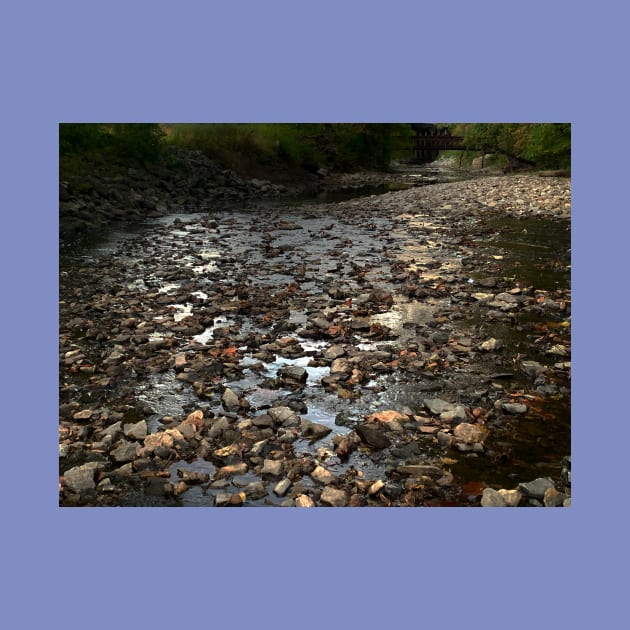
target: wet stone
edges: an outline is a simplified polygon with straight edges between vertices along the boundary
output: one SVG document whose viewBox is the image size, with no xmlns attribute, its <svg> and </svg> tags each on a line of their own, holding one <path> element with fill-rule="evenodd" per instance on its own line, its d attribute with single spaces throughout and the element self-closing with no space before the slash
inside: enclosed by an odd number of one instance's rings
<svg viewBox="0 0 630 630">
<path fill-rule="evenodd" d="M 320 439 L 331 433 L 332 429 L 322 424 L 303 419 L 301 421 L 301 429 L 303 437 L 315 441 Z"/>
<path fill-rule="evenodd" d="M 384 429 L 380 429 L 363 423 L 356 426 L 355 430 L 362 442 L 375 449 L 383 449 L 390 446 L 390 441 L 384 433 Z"/>
<path fill-rule="evenodd" d="M 268 414 L 272 417 L 275 422 L 285 427 L 294 426 L 299 426 L 300 422 L 300 418 L 291 408 L 284 406 L 273 407 L 268 410 Z"/>
<path fill-rule="evenodd" d="M 526 496 L 537 499 L 543 499 L 547 490 L 556 488 L 552 480 L 548 478 L 539 478 L 529 482 L 519 483 L 518 487 Z"/>
<path fill-rule="evenodd" d="M 292 385 L 301 386 L 305 385 L 309 374 L 305 368 L 296 366 L 288 366 L 281 368 L 278 372 L 278 381 L 284 385 L 291 387 Z"/>
<path fill-rule="evenodd" d="M 412 465 L 403 465 L 396 468 L 397 472 L 402 475 L 414 477 L 422 477 L 427 476 L 440 477 L 443 473 L 442 469 L 436 466 L 424 464 L 414 464 Z"/>
<path fill-rule="evenodd" d="M 329 484 L 336 480 L 336 476 L 332 473 L 320 465 L 317 465 L 314 470 L 310 474 L 311 478 L 319 483 L 324 484 Z"/>
</svg>

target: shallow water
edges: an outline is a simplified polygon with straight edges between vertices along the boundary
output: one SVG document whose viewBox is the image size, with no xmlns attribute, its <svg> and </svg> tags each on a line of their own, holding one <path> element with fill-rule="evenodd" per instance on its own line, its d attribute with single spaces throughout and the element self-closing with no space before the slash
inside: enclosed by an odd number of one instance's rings
<svg viewBox="0 0 630 630">
<path fill-rule="evenodd" d="M 463 268 L 458 247 L 450 242 L 448 223 L 419 216 L 372 216 L 369 224 L 356 219 L 346 222 L 284 203 L 282 209 L 265 207 L 216 211 L 211 217 L 219 224 L 215 230 L 205 227 L 206 214 L 163 217 L 94 238 L 62 251 L 60 265 L 62 298 L 84 285 L 86 269 L 92 274 L 111 253 L 123 266 L 120 279 L 126 288 L 137 293 L 150 292 L 173 296 L 178 302 L 165 307 L 169 320 L 179 324 L 207 307 L 208 297 L 203 288 L 238 286 L 245 269 L 249 286 L 263 286 L 272 292 L 291 285 L 300 269 L 302 293 L 321 297 L 331 285 L 340 285 L 359 300 L 375 285 L 393 291 L 391 260 L 403 261 L 408 269 L 419 272 L 427 285 L 456 281 Z M 415 415 L 424 412 L 424 399 L 438 397 L 454 402 L 486 404 L 498 392 L 531 387 L 531 381 L 517 370 L 516 357 L 550 363 L 550 357 L 540 350 L 532 326 L 555 326 L 567 316 L 546 312 L 518 312 L 512 320 L 493 321 L 477 306 L 462 308 L 450 293 L 417 299 L 397 295 L 392 306 L 366 316 L 366 321 L 386 326 L 399 347 L 431 332 L 430 326 L 437 321 L 447 321 L 454 339 L 480 333 L 503 341 L 501 354 L 477 353 L 471 360 L 440 374 L 399 372 L 376 376 L 361 388 L 359 398 L 343 399 L 322 387 L 321 379 L 330 374 L 329 366 L 311 365 L 312 356 L 322 352 L 333 341 L 309 340 L 289 331 L 300 342 L 304 356 L 261 361 L 253 356 L 258 351 L 238 342 L 248 334 L 265 332 L 258 321 L 235 312 L 214 317 L 212 323 L 187 341 L 195 347 L 211 347 L 218 329 L 235 327 L 243 377 L 222 383 L 247 398 L 253 412 L 262 412 L 275 402 L 281 402 L 295 393 L 282 387 L 267 388 L 263 381 L 275 378 L 282 366 L 304 366 L 309 377 L 299 396 L 309 410 L 300 416 L 328 426 L 333 432 L 315 443 L 303 440 L 293 443 L 295 454 L 331 452 L 333 435 L 347 434 L 351 428 L 335 423 L 340 415 L 355 421 L 374 411 L 407 408 Z M 479 482 L 507 487 L 542 476 L 557 476 L 561 458 L 570 453 L 570 375 L 555 384 L 565 395 L 540 401 L 541 414 L 529 418 L 515 417 L 490 430 L 484 457 L 473 453 L 457 454 L 452 470 L 462 483 Z M 483 236 L 476 255 L 488 257 L 494 267 L 471 273 L 468 282 L 474 289 L 488 273 L 514 285 L 552 292 L 570 290 L 570 223 L 540 218 L 485 219 Z M 154 374 L 135 387 L 135 401 L 148 404 L 154 412 L 147 418 L 150 432 L 156 432 L 165 416 L 177 417 L 200 403 L 192 387 L 170 371 Z M 357 451 L 343 464 L 328 454 L 327 465 L 337 473 L 353 466 L 361 469 L 368 480 L 383 477 L 387 464 L 377 452 L 368 457 Z M 252 475 L 232 480 L 225 490 L 193 487 L 178 498 L 182 505 L 212 505 L 218 491 L 237 492 L 239 485 L 258 480 Z M 298 296 L 287 299 L 288 323 L 301 328 L 310 320 L 309 302 Z M 176 467 L 212 474 L 215 470 L 211 462 L 175 462 L 171 467 L 171 481 L 176 483 Z M 439 454 L 435 441 L 429 435 L 421 445 L 421 458 Z M 374 350 L 388 342 L 377 342 L 358 336 L 357 350 Z M 300 229 L 268 229 L 278 221 L 299 223 Z M 282 503 L 271 491 L 252 504 Z M 513 377 L 506 383 L 491 376 L 510 371 Z M 174 333 L 155 331 L 151 339 L 165 339 Z M 570 342 L 562 328 L 556 328 L 558 341 Z M 205 404 L 219 405 L 219 389 Z M 333 303 L 325 314 L 334 314 L 340 307 Z M 479 285 L 479 292 L 497 292 Z"/>
</svg>

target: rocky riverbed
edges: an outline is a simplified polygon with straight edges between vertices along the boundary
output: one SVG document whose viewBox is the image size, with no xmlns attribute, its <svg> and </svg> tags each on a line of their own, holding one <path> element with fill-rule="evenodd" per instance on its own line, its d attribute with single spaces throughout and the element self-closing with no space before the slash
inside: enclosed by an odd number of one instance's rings
<svg viewBox="0 0 630 630">
<path fill-rule="evenodd" d="M 207 199 L 197 207 L 195 200 L 160 209 L 151 220 L 97 242 L 64 246 L 60 266 L 60 505 L 312 506 L 570 506 L 570 204 L 570 179 L 513 174 L 436 184 L 332 203 L 261 204 L 248 197 L 227 210 Z"/>
</svg>

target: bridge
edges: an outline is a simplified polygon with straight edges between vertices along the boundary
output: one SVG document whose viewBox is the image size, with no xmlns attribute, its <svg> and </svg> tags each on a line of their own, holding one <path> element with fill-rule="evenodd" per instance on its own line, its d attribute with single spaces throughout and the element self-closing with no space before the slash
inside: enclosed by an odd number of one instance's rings
<svg viewBox="0 0 630 630">
<path fill-rule="evenodd" d="M 463 143 L 463 137 L 450 135 L 448 129 L 422 124 L 416 124 L 411 126 L 415 130 L 415 135 L 412 139 L 412 150 L 414 154 L 414 159 L 419 162 L 423 162 L 432 161 L 436 159 L 440 151 L 451 150 L 465 150 L 471 147 L 465 147 Z"/>
<path fill-rule="evenodd" d="M 414 155 L 414 160 L 419 163 L 424 163 L 436 160 L 440 151 L 454 150 L 465 151 L 474 151 L 498 153 L 505 155 L 512 164 L 535 166 L 535 162 L 519 156 L 499 147 L 478 146 L 464 145 L 463 137 L 450 134 L 448 128 L 430 124 L 410 124 L 416 135 L 412 138 L 411 149 Z"/>
</svg>

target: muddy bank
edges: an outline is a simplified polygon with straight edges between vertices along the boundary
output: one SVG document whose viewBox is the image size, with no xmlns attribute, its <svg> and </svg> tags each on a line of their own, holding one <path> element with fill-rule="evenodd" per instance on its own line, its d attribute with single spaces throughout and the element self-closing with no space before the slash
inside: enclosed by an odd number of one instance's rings
<svg viewBox="0 0 630 630">
<path fill-rule="evenodd" d="M 211 203 L 202 213 L 166 216 L 97 255 L 85 250 L 67 251 L 60 268 L 60 504 L 65 505 L 333 506 L 570 505 L 570 180 L 509 175 L 427 186 L 331 204 L 292 204 L 276 208 L 244 203 L 240 209 L 214 209 Z"/>
</svg>

